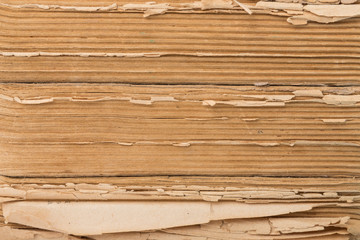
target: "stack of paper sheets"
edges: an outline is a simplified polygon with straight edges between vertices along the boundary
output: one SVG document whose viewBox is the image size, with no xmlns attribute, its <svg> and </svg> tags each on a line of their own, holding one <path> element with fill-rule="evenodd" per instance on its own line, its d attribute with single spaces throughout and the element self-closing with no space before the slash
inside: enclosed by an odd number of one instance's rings
<svg viewBox="0 0 360 240">
<path fill-rule="evenodd" d="M 360 239 L 360 17 L 360 4 L 355 0 L 260 1 L 210 0 L 192 1 L 188 0 L 147 2 L 142 0 L 113 1 L 65 0 L 1 0 L 0 5 L 0 226 L 0 240 L 78 240 L 82 239 L 99 240 L 267 240 L 304 239 L 327 240 Z"/>
</svg>

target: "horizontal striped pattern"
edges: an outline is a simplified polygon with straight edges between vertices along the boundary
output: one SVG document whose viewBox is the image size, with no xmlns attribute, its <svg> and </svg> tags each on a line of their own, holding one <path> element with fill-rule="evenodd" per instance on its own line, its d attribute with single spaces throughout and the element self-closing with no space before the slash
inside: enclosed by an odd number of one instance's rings
<svg viewBox="0 0 360 240">
<path fill-rule="evenodd" d="M 338 175 L 357 176 L 359 172 L 359 109 L 357 105 L 338 106 L 319 102 L 329 96 L 358 96 L 359 88 L 352 88 L 354 95 L 337 95 L 333 93 L 344 88 L 256 87 L 216 86 L 135 86 L 111 84 L 52 85 L 48 84 L 31 85 L 17 84 L 2 84 L 1 112 L 3 116 L 1 130 L 1 144 L 6 153 L 1 163 L 4 175 L 15 176 L 36 176 L 45 172 L 49 175 L 58 176 L 68 176 L 81 175 L 85 176 L 104 175 L 108 176 L 127 175 L 238 175 L 315 176 Z M 293 96 L 298 91 L 320 91 L 325 97 L 301 96 Z M 283 103 L 281 100 L 262 100 L 265 98 L 292 98 L 280 106 L 257 106 L 252 104 L 275 103 Z M 50 103 L 26 104 L 32 101 L 52 99 Z M 239 106 L 227 105 L 232 101 L 240 101 L 243 105 Z M 206 106 L 206 101 L 219 101 L 215 106 Z M 155 100 L 149 103 L 150 98 Z M 39 166 L 33 170 L 34 165 Z"/>
<path fill-rule="evenodd" d="M 203 224 L 143 232 L 117 233 L 84 237 L 89 239 L 227 239 L 293 239 L 344 240 L 359 237 L 360 121 L 360 18 L 353 18 L 330 24 L 309 23 L 303 26 L 287 24 L 285 16 L 271 16 L 269 10 L 254 9 L 249 16 L 239 4 L 232 10 L 221 9 L 172 11 L 144 18 L 144 11 L 136 9 L 124 11 L 120 6 L 130 3 L 143 3 L 147 1 L 74 0 L 3 0 L 0 4 L 0 198 L 0 236 L 16 236 L 20 240 L 41 239 L 79 239 L 83 237 L 47 231 L 40 226 L 51 226 L 51 213 L 62 204 L 112 204 L 141 201 L 145 204 L 162 201 L 184 204 L 194 201 L 205 201 L 215 205 L 230 204 L 266 205 L 266 211 L 255 218 L 250 210 L 249 218 L 214 221 Z M 12 201 L 38 204 L 53 209 L 40 217 L 31 215 L 31 209 L 26 209 L 13 219 L 6 212 Z M 65 6 L 88 7 L 106 7 L 101 10 L 68 10 Z M 301 210 L 279 212 L 280 206 L 286 209 L 295 204 L 307 206 Z M 240 2 L 254 7 L 255 1 L 245 0 Z M 194 3 L 186 0 L 178 0 L 170 4 Z M 94 207 L 94 219 L 103 213 Z M 116 2 L 118 9 L 105 9 Z M 60 5 L 66 8 L 48 7 L 44 5 Z M 166 3 L 170 1 L 160 0 L 156 3 Z M 280 15 L 286 12 L 271 12 Z"/>
<path fill-rule="evenodd" d="M 358 17 L 329 25 L 310 23 L 305 26 L 291 26 L 284 17 L 256 14 L 251 16 L 244 14 L 168 14 L 146 18 L 140 13 L 108 12 L 89 12 L 31 9 L 17 9 L 1 6 L 0 11 L 1 17 L 0 52 L 13 52 L 24 53 L 39 52 L 80 54 L 89 53 L 116 53 L 129 54 L 134 53 L 163 54 L 167 55 L 155 58 L 138 57 L 134 58 L 61 56 L 53 57 L 44 56 L 34 57 L 8 57 L 0 56 L 0 81 L 5 82 L 101 82 L 163 84 L 215 84 L 250 85 L 259 82 L 265 82 L 276 85 L 337 85 L 341 86 L 359 84 L 360 64 Z M 84 6 L 89 3 L 85 1 L 75 1 L 71 5 Z M 90 4 L 98 6 L 112 4 L 109 2 L 95 2 Z M 38 4 L 56 4 L 56 1 L 42 1 Z M 12 1 L 11 4 L 22 4 L 27 1 Z M 64 5 L 71 4 L 63 1 Z"/>
</svg>

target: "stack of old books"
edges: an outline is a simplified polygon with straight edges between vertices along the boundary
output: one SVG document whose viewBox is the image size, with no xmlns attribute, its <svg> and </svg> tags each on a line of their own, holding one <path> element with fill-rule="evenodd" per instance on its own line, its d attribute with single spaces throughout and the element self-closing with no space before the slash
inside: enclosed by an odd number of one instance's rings
<svg viewBox="0 0 360 240">
<path fill-rule="evenodd" d="M 95 0 L 1 0 L 0 8 L 0 240 L 120 240 L 261 240 L 310 239 L 329 240 L 360 239 L 360 17 L 360 4 L 355 0 L 282 0 L 270 1 L 206 0 L 195 1 L 187 0 L 148 2 L 144 0 Z"/>
</svg>

